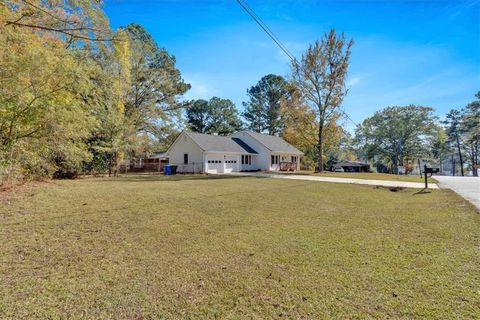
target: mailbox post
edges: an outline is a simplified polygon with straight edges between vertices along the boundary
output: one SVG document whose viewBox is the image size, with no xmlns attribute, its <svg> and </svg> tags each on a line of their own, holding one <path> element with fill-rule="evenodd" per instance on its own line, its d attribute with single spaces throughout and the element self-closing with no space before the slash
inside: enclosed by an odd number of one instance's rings
<svg viewBox="0 0 480 320">
<path fill-rule="evenodd" d="M 430 178 L 433 174 L 433 173 L 437 173 L 439 172 L 439 168 L 434 168 L 430 167 L 429 169 L 425 163 L 424 168 L 424 173 L 425 185 L 425 189 L 428 189 L 428 174 L 430 174 Z"/>
<path fill-rule="evenodd" d="M 427 170 L 427 166 L 425 163 L 424 167 L 424 171 L 425 183 L 425 189 L 428 189 L 428 183 Z"/>
</svg>

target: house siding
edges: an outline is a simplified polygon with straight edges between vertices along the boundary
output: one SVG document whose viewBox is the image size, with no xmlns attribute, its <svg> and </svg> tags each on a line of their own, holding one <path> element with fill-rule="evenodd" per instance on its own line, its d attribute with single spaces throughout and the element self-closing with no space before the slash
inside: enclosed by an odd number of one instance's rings
<svg viewBox="0 0 480 320">
<path fill-rule="evenodd" d="M 246 152 L 238 151 L 225 151 L 203 150 L 195 139 L 188 134 L 183 132 L 176 140 L 169 149 L 168 154 L 171 164 L 177 165 L 177 171 L 187 173 L 197 173 L 201 172 L 216 173 L 225 173 L 239 171 L 252 171 L 256 170 L 275 171 L 280 170 L 280 162 L 292 162 L 292 155 L 297 157 L 297 164 L 296 169 L 299 169 L 299 161 L 301 154 L 281 152 L 273 152 L 254 136 L 246 132 L 238 132 L 231 136 L 238 139 L 247 146 Z M 251 155 L 251 165 L 241 163 L 242 156 Z M 279 155 L 279 164 L 272 164 L 271 159 L 272 155 Z M 188 163 L 184 165 L 184 153 L 188 154 Z M 209 142 L 214 148 L 216 143 Z M 220 148 L 224 147 L 220 143 Z"/>
<path fill-rule="evenodd" d="M 170 163 L 171 164 L 177 165 L 177 172 L 203 172 L 204 160 L 203 154 L 203 150 L 186 134 L 182 133 L 177 139 L 172 146 L 168 152 Z M 184 155 L 186 152 L 188 155 L 188 163 L 186 166 L 184 163 Z"/>
<path fill-rule="evenodd" d="M 237 132 L 233 136 L 240 139 L 245 143 L 257 152 L 257 154 L 252 156 L 252 164 L 249 169 L 252 170 L 270 170 L 270 157 L 271 153 L 269 149 L 262 144 L 247 133 L 245 132 Z"/>
</svg>

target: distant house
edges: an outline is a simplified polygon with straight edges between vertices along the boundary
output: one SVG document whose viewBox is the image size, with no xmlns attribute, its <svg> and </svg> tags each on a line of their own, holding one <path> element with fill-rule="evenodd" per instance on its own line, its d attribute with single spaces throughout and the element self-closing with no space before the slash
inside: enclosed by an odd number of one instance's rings
<svg viewBox="0 0 480 320">
<path fill-rule="evenodd" d="M 247 131 L 242 131 L 229 136 L 210 135 L 184 131 L 176 139 L 167 152 L 171 164 L 177 165 L 177 172 L 227 173 L 231 172 L 265 170 L 268 171 L 294 171 L 299 169 L 300 161 L 300 157 L 303 153 L 279 137 Z"/>
<path fill-rule="evenodd" d="M 360 162 L 356 161 L 343 161 L 335 164 L 331 169 L 332 171 L 336 171 L 341 168 L 344 172 L 369 172 L 370 170 L 370 165 L 367 163 Z"/>
</svg>

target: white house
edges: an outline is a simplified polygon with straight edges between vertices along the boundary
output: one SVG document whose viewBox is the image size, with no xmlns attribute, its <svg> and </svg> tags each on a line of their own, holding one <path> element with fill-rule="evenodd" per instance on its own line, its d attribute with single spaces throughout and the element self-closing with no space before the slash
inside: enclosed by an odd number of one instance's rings
<svg viewBox="0 0 480 320">
<path fill-rule="evenodd" d="M 177 165 L 177 172 L 212 173 L 224 173 L 244 171 L 266 170 L 269 171 L 294 171 L 299 169 L 300 163 L 300 157 L 303 153 L 279 137 L 247 131 L 241 131 L 229 136 L 210 135 L 184 131 L 176 139 L 167 152 L 169 158 L 170 164 Z"/>
</svg>

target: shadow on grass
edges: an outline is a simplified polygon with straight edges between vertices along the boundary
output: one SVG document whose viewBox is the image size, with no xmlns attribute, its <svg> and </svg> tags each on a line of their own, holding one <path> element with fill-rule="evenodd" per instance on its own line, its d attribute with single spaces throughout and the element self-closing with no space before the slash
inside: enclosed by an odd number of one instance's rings
<svg viewBox="0 0 480 320">
<path fill-rule="evenodd" d="M 423 189 L 413 194 L 414 195 L 429 194 L 432 192 L 429 189 L 425 188 L 423 188 Z"/>
<path fill-rule="evenodd" d="M 135 174 L 130 175 L 128 174 L 124 174 L 119 176 L 101 179 L 97 180 L 100 182 L 160 182 L 162 181 L 169 182 L 192 180 L 222 180 L 227 179 L 250 178 L 266 178 L 268 177 L 252 176 L 230 175 L 217 175 L 195 174 L 179 174 L 170 176 L 166 176 L 162 174 L 148 174 L 143 175 Z"/>
</svg>

